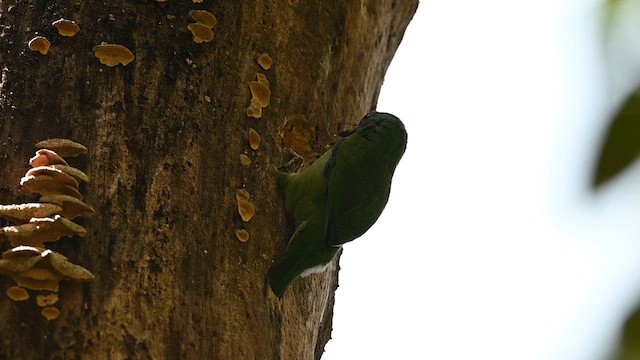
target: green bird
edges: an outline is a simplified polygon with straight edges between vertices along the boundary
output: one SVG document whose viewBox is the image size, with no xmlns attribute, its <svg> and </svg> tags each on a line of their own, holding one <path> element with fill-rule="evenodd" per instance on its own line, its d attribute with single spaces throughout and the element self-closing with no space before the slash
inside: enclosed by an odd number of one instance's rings
<svg viewBox="0 0 640 360">
<path fill-rule="evenodd" d="M 289 242 L 284 256 L 268 270 L 268 277 L 272 290 L 278 297 L 282 297 L 287 287 L 297 278 L 324 271 L 344 244 L 361 236 L 373 225 L 381 214 L 388 201 L 393 173 L 406 148 L 407 134 L 403 123 L 396 116 L 386 113 L 372 112 L 363 118 L 356 129 L 348 134 L 304 171 L 297 173 L 277 173 L 279 189 L 284 193 L 286 210 L 295 220 L 296 229 Z"/>
</svg>

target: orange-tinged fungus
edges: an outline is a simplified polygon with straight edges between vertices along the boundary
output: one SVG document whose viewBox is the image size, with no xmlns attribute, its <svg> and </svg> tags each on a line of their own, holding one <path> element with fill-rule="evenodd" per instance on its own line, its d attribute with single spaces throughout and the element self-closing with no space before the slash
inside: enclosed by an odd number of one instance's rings
<svg viewBox="0 0 640 360">
<path fill-rule="evenodd" d="M 30 158 L 29 163 L 32 167 L 44 166 L 51 165 L 68 165 L 68 163 L 54 151 L 47 149 L 41 149 L 37 150 L 34 157 Z"/>
<path fill-rule="evenodd" d="M 49 321 L 54 320 L 59 317 L 60 313 L 60 311 L 55 307 L 46 307 L 42 309 L 41 314 L 44 317 Z"/>
<path fill-rule="evenodd" d="M 26 173 L 24 177 L 34 176 L 32 177 L 41 176 L 49 176 L 53 178 L 57 182 L 61 184 L 68 185 L 78 189 L 79 185 L 78 181 L 75 178 L 61 170 L 57 169 L 52 166 L 40 166 L 29 169 Z"/>
<path fill-rule="evenodd" d="M 271 92 L 269 88 L 261 82 L 255 81 L 250 81 L 249 86 L 251 91 L 252 99 L 257 99 L 261 107 L 266 107 L 269 105 Z"/>
<path fill-rule="evenodd" d="M 43 55 L 47 55 L 50 48 L 51 44 L 47 38 L 41 36 L 37 36 L 35 37 L 29 41 L 28 45 L 31 50 L 40 52 Z"/>
<path fill-rule="evenodd" d="M 68 139 L 58 138 L 53 138 L 49 139 L 43 140 L 35 144 L 35 147 L 39 149 L 46 149 L 50 150 L 54 152 L 61 157 L 74 157 L 87 152 L 87 148 L 83 145 L 74 141 Z"/>
<path fill-rule="evenodd" d="M 235 230 L 235 234 L 239 241 L 243 242 L 247 242 L 249 239 L 249 234 L 246 229 Z"/>
<path fill-rule="evenodd" d="M 99 59 L 101 63 L 110 67 L 113 67 L 119 64 L 125 66 L 135 59 L 134 54 L 130 50 L 123 46 L 118 44 L 113 44 L 102 43 L 102 44 L 94 47 L 93 50 L 95 56 Z"/>
<path fill-rule="evenodd" d="M 71 37 L 77 34 L 80 30 L 80 28 L 74 21 L 61 18 L 51 24 L 57 28 L 60 35 L 68 37 Z"/>
<path fill-rule="evenodd" d="M 13 286 L 9 288 L 8 288 L 6 292 L 7 295 L 11 300 L 16 301 L 25 301 L 29 299 L 29 295 L 27 291 L 23 288 L 18 286 Z"/>
<path fill-rule="evenodd" d="M 204 10 L 191 10 L 188 15 L 198 23 L 204 26 L 209 28 L 213 28 L 217 24 L 217 20 L 215 16 L 208 11 Z"/>
<path fill-rule="evenodd" d="M 197 43 L 208 42 L 212 41 L 214 37 L 213 31 L 208 27 L 199 23 L 192 23 L 187 26 L 188 30 L 192 33 L 193 37 L 193 41 Z"/>
<path fill-rule="evenodd" d="M 258 64 L 264 69 L 267 70 L 270 68 L 273 62 L 272 58 L 268 55 L 269 54 L 264 53 L 260 55 L 259 55 L 257 59 Z"/>
<path fill-rule="evenodd" d="M 251 149 L 256 150 L 259 148 L 260 143 L 261 139 L 259 134 L 252 128 L 250 128 L 249 131 L 249 142 Z"/>
</svg>

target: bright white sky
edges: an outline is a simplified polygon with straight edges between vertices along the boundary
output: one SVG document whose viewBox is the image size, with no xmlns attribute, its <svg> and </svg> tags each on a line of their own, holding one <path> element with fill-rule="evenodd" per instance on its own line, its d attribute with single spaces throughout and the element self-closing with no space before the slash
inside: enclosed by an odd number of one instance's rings
<svg viewBox="0 0 640 360">
<path fill-rule="evenodd" d="M 640 166 L 596 194 L 588 189 L 588 177 L 608 113 L 629 84 L 630 74 L 616 75 L 621 81 L 614 86 L 606 66 L 599 23 L 602 12 L 599 0 L 451 0 L 447 1 L 423 0 L 388 72 L 377 109 L 397 114 L 404 121 L 409 133 L 408 149 L 395 174 L 390 202 L 377 224 L 363 237 L 345 246 L 336 298 L 333 337 L 322 360 L 379 359 L 601 360 L 616 337 L 619 324 L 640 297 Z"/>
</svg>

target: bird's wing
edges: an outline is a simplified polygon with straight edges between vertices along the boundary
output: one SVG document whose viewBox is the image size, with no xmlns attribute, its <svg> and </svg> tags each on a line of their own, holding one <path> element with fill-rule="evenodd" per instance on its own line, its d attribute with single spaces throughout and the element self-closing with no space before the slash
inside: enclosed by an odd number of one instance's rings
<svg viewBox="0 0 640 360">
<path fill-rule="evenodd" d="M 366 232 L 377 220 L 388 198 L 388 188 L 385 195 L 384 182 L 380 180 L 384 175 L 376 172 L 380 167 L 368 151 L 368 140 L 361 138 L 354 138 L 353 136 L 339 143 L 334 147 L 332 156 L 329 160 L 325 169 L 325 175 L 328 179 L 327 194 L 326 219 L 325 227 L 327 244 L 331 246 L 340 246 L 345 243 L 354 240 Z"/>
</svg>

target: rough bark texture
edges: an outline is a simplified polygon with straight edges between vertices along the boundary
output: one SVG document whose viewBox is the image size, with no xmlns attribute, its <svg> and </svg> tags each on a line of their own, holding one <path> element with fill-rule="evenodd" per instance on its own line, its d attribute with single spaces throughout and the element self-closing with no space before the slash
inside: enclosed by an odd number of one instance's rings
<svg viewBox="0 0 640 360">
<path fill-rule="evenodd" d="M 291 231 L 271 171 L 289 160 L 288 147 L 311 162 L 336 140 L 336 133 L 352 126 L 368 111 L 374 108 L 385 71 L 417 6 L 417 0 L 205 1 L 196 5 L 190 1 L 88 1 L 0 0 L 0 203 L 18 203 L 36 198 L 17 185 L 38 140 L 55 137 L 71 138 L 88 146 L 89 153 L 73 162 L 88 172 L 93 181 L 83 189 L 86 201 L 95 207 L 97 215 L 80 221 L 89 231 L 87 238 L 65 238 L 50 246 L 96 274 L 93 284 L 63 282 L 60 291 L 62 315 L 55 321 L 46 321 L 33 301 L 15 303 L 0 295 L 0 359 L 38 358 L 79 359 L 319 359 L 330 336 L 334 293 L 337 286 L 337 260 L 327 272 L 296 281 L 280 301 L 271 293 L 265 278 L 268 267 L 283 252 Z M 250 119 L 244 114 L 250 98 L 248 84 L 259 70 L 267 75 L 273 96 L 261 119 Z M 205 9 L 218 16 L 214 42 L 196 45 L 186 27 L 191 9 Z M 137 56 L 128 66 L 106 67 L 93 56 L 92 48 L 102 42 L 123 44 Z M 234 193 L 241 188 L 248 190 L 257 209 L 255 217 L 245 224 L 238 215 Z M 82 29 L 74 38 L 61 37 L 51 23 L 59 18 L 74 19 Z M 29 50 L 26 43 L 36 35 L 45 35 L 53 45 L 46 57 Z M 263 136 L 259 150 L 248 149 L 247 133 L 250 126 Z M 265 51 L 276 61 L 270 70 L 260 70 L 255 58 Z M 246 228 L 251 237 L 245 244 L 235 239 L 234 230 Z M 237 156 L 243 152 L 253 160 L 249 167 L 241 166 Z M 0 278 L 2 292 L 13 282 L 7 277 Z M 0 240 L 1 250 L 9 249 L 7 240 Z"/>
</svg>

